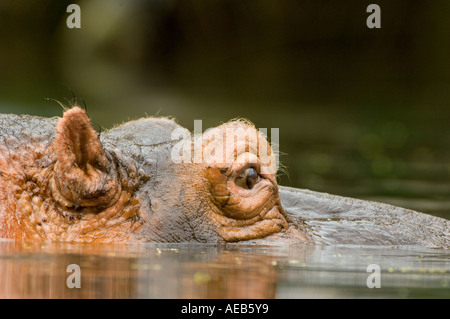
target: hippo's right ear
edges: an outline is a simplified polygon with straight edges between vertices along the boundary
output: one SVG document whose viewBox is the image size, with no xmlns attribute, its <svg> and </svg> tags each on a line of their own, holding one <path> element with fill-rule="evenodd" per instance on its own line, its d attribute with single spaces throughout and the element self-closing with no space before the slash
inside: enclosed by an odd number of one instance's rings
<svg viewBox="0 0 450 319">
<path fill-rule="evenodd" d="M 77 211 L 81 211 L 85 209 L 92 211 L 112 205 L 116 199 L 120 187 L 114 165 L 108 158 L 96 132 L 92 126 L 86 112 L 77 106 L 64 113 L 63 117 L 59 120 L 55 139 L 57 160 L 54 169 L 54 173 L 52 195 L 58 202 L 67 208 Z"/>
</svg>

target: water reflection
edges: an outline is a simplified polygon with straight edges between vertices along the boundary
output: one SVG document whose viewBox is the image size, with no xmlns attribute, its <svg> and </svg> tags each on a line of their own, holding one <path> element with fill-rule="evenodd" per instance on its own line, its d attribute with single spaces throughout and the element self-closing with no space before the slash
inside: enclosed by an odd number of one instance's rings
<svg viewBox="0 0 450 319">
<path fill-rule="evenodd" d="M 271 265 L 269 256 L 256 256 L 230 251 L 219 251 L 214 246 L 173 246 L 155 245 L 123 246 L 63 245 L 30 245 L 10 242 L 0 244 L 0 298 L 249 298 L 275 298 L 276 270 Z M 72 264 L 79 265 L 81 270 L 81 288 L 68 288 L 66 281 L 73 271 L 67 272 L 67 267 Z"/>
<path fill-rule="evenodd" d="M 199 245 L 140 245 L 134 246 L 112 245 L 73 245 L 69 244 L 33 245 L 10 242 L 0 242 L 0 298 L 323 298 L 410 297 L 450 297 L 450 253 L 445 250 L 426 250 L 414 247 L 407 248 L 343 247 L 330 246 L 324 247 L 303 246 L 287 247 L 246 247 L 238 245 L 229 245 L 222 247 Z M 369 274 L 366 267 L 371 264 L 379 264 L 381 271 L 381 289 L 368 289 L 366 282 Z M 80 265 L 81 288 L 68 288 L 66 281 L 73 272 L 66 272 L 69 264 Z"/>
</svg>

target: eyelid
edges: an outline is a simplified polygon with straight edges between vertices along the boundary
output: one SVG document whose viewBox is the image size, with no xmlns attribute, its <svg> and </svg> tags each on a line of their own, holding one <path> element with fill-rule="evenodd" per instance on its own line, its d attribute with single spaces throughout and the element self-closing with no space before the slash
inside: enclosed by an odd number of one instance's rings
<svg viewBox="0 0 450 319">
<path fill-rule="evenodd" d="M 240 163 L 240 165 L 233 165 L 233 175 L 238 176 L 240 175 L 248 169 L 251 168 L 255 169 L 258 175 L 260 175 L 260 163 Z"/>
<path fill-rule="evenodd" d="M 256 170 L 258 174 L 260 174 L 261 164 L 259 158 L 255 155 L 251 153 L 243 153 L 239 155 L 238 155 L 235 161 L 230 168 L 232 175 L 236 175 L 236 176 L 240 174 L 248 168 L 252 167 Z"/>
</svg>

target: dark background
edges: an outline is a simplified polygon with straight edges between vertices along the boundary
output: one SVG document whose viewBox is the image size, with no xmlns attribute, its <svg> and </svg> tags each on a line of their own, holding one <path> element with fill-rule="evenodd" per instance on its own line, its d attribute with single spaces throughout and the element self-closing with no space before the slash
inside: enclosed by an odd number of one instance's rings
<svg viewBox="0 0 450 319">
<path fill-rule="evenodd" d="M 381 29 L 368 29 L 366 25 L 368 1 L 276 1 L 270 0 L 230 1 L 121 1 L 103 0 L 75 1 L 47 0 L 31 1 L 0 1 L 0 112 L 36 114 L 46 116 L 60 116 L 63 110 L 57 103 L 43 98 L 54 98 L 67 104 L 72 97 L 71 90 L 84 101 L 97 130 L 105 130 L 118 123 L 148 115 L 172 116 L 182 125 L 192 130 L 195 118 L 203 120 L 203 130 L 240 116 L 246 118 L 260 128 L 279 128 L 281 161 L 286 168 L 279 178 L 281 184 L 390 203 L 450 218 L 450 128 L 450 4 L 449 0 L 419 1 L 409 0 L 375 1 L 381 8 Z M 68 29 L 66 8 L 72 2 L 81 6 L 81 29 Z"/>
</svg>

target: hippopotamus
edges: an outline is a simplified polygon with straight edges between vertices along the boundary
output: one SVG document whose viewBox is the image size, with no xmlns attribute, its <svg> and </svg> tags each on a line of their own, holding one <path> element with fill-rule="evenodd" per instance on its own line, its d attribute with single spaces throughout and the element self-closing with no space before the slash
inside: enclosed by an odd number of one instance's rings
<svg viewBox="0 0 450 319">
<path fill-rule="evenodd" d="M 62 118 L 46 118 L 35 116 L 7 114 L 0 115 L 0 133 L 2 140 L 0 147 L 0 238 L 28 241 L 99 243 L 236 243 L 273 245 L 305 244 L 394 245 L 414 245 L 440 247 L 450 247 L 449 220 L 385 204 L 331 195 L 312 191 L 281 186 L 277 184 L 276 155 L 266 137 L 247 121 L 241 120 L 231 121 L 193 136 L 172 119 L 149 117 L 127 122 L 100 134 L 94 129 L 85 110 L 76 104 L 66 108 Z M 226 134 L 232 134 L 232 139 L 226 138 Z"/>
</svg>

